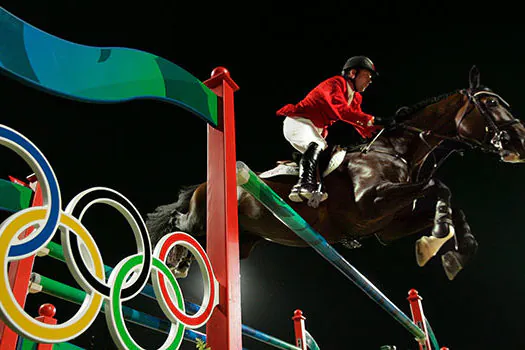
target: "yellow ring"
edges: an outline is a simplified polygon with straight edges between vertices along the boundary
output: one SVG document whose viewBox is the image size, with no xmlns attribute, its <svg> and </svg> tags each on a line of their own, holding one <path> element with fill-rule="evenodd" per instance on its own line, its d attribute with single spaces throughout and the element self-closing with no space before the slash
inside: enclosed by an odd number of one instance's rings
<svg viewBox="0 0 525 350">
<path fill-rule="evenodd" d="M 0 236 L 0 255 L 5 265 L 0 271 L 0 311 L 4 319 L 11 327 L 20 332 L 26 337 L 34 341 L 53 343 L 65 341 L 75 338 L 85 331 L 97 317 L 103 302 L 103 297 L 97 292 L 88 293 L 82 305 L 77 313 L 65 323 L 54 325 L 45 324 L 36 320 L 24 311 L 15 300 L 10 287 L 7 271 L 7 258 L 11 240 L 16 235 L 20 228 L 29 223 L 45 219 L 46 208 L 32 208 L 14 219 L 4 230 Z M 73 217 L 61 212 L 60 224 L 66 226 L 80 237 L 93 258 L 94 273 L 97 278 L 104 279 L 104 267 L 97 247 L 89 232 Z"/>
</svg>

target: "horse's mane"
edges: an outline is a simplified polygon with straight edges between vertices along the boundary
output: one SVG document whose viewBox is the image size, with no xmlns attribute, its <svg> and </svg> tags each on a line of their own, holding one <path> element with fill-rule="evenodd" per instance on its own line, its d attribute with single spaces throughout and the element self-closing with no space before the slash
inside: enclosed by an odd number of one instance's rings
<svg viewBox="0 0 525 350">
<path fill-rule="evenodd" d="M 458 93 L 461 89 L 458 89 L 451 92 L 446 93 L 436 96 L 425 99 L 414 104 L 410 106 L 404 106 L 398 109 L 395 113 L 393 118 L 398 122 L 404 121 L 408 119 L 416 112 L 430 105 L 438 102 L 450 96 Z"/>
</svg>

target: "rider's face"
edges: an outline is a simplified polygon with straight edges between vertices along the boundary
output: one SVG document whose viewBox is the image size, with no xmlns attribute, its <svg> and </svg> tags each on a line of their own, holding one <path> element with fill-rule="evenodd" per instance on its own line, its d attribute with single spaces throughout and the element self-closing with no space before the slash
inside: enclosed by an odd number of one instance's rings
<svg viewBox="0 0 525 350">
<path fill-rule="evenodd" d="M 355 85 L 356 91 L 361 92 L 365 91 L 366 88 L 371 84 L 372 80 L 372 75 L 370 71 L 366 69 L 360 69 L 355 79 Z"/>
</svg>

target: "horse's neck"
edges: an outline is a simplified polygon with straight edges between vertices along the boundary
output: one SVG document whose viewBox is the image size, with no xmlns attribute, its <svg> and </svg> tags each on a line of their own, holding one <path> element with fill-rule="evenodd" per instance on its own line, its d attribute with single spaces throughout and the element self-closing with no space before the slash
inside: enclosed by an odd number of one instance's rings
<svg viewBox="0 0 525 350">
<path fill-rule="evenodd" d="M 426 158 L 444 139 L 443 137 L 455 137 L 457 132 L 456 129 L 455 119 L 462 105 L 462 95 L 458 93 L 447 98 L 437 103 L 428 106 L 414 115 L 412 120 L 406 124 L 415 128 L 412 130 L 404 130 L 401 135 L 397 135 L 397 137 L 390 138 L 390 142 L 398 154 L 402 155 L 414 169 L 420 165 Z"/>
<path fill-rule="evenodd" d="M 412 119 L 407 124 L 422 130 L 431 131 L 432 133 L 444 136 L 453 137 L 457 134 L 455 119 L 465 103 L 463 94 L 457 93 L 429 106 L 418 112 L 416 112 Z"/>
</svg>

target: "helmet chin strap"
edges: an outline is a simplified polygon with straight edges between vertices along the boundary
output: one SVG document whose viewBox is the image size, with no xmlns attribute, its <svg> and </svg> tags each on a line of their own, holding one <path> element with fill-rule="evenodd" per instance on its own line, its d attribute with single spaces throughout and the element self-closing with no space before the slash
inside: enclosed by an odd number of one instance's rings
<svg viewBox="0 0 525 350">
<path fill-rule="evenodd" d="M 354 78 L 350 78 L 348 75 L 349 70 L 345 75 L 345 79 L 350 82 L 352 83 L 351 86 L 354 91 L 356 91 L 356 87 L 355 80 L 358 72 L 357 68 L 356 71 L 355 76 Z M 354 69 L 356 68 L 351 68 Z"/>
</svg>

